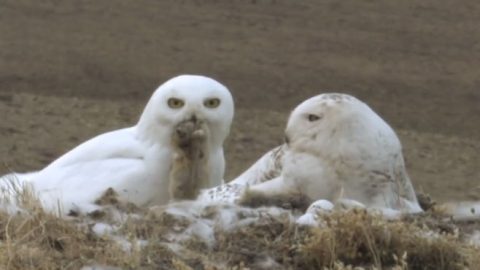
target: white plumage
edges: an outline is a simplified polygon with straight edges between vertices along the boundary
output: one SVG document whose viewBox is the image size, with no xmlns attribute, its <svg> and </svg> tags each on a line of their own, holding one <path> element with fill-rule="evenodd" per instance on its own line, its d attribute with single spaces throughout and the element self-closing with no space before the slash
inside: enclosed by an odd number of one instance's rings
<svg viewBox="0 0 480 270">
<path fill-rule="evenodd" d="M 172 134 L 179 123 L 187 121 L 202 121 L 208 130 L 207 146 L 208 167 L 209 175 L 208 184 L 203 189 L 222 184 L 225 166 L 223 143 L 229 132 L 234 112 L 234 106 L 232 96 L 226 87 L 211 78 L 194 75 L 182 75 L 171 79 L 163 84 L 154 92 L 138 122 L 135 126 L 102 134 L 83 143 L 65 154 L 40 171 L 34 173 L 6 175 L 2 180 L 15 178 L 22 185 L 30 185 L 45 209 L 55 212 L 60 209 L 63 214 L 73 211 L 78 212 L 88 212 L 99 208 L 94 202 L 109 188 L 113 188 L 121 199 L 143 206 L 167 203 L 170 199 L 168 187 L 174 149 L 171 143 Z"/>
<path fill-rule="evenodd" d="M 400 141 L 391 127 L 364 103 L 349 94 L 326 93 L 310 98 L 295 108 L 289 118 L 285 133 L 286 143 L 266 154 L 249 169 L 231 182 L 225 187 L 205 191 L 200 198 L 204 200 L 215 198 L 228 198 L 228 201 L 238 201 L 247 185 L 251 200 L 256 196 L 267 198 L 283 196 L 287 199 L 297 195 L 305 196 L 309 201 L 324 200 L 335 202 L 345 199 L 356 201 L 369 208 L 397 210 L 403 212 L 417 212 L 422 211 L 417 201 L 414 190 L 405 168 Z M 230 192 L 234 188 L 235 193 Z"/>
</svg>

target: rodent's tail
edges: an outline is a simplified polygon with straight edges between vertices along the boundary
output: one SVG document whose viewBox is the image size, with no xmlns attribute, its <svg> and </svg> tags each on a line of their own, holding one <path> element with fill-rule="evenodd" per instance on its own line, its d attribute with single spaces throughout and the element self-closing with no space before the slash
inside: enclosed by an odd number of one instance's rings
<svg viewBox="0 0 480 270">
<path fill-rule="evenodd" d="M 465 201 L 461 202 L 451 202 L 439 204 L 434 206 L 434 211 L 438 213 L 450 216 L 455 220 L 462 221 L 476 220 L 480 220 L 480 201 Z"/>
</svg>

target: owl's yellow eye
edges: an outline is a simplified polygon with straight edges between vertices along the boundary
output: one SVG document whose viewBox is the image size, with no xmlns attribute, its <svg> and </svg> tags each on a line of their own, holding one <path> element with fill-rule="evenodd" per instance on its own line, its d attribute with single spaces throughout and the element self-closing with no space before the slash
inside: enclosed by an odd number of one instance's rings
<svg viewBox="0 0 480 270">
<path fill-rule="evenodd" d="M 168 106 L 173 109 L 177 109 L 183 107 L 184 105 L 184 101 L 180 99 L 176 98 L 169 98 L 167 102 Z"/>
<path fill-rule="evenodd" d="M 204 101 L 204 106 L 208 108 L 217 108 L 220 104 L 220 99 L 216 98 L 211 98 Z"/>
</svg>

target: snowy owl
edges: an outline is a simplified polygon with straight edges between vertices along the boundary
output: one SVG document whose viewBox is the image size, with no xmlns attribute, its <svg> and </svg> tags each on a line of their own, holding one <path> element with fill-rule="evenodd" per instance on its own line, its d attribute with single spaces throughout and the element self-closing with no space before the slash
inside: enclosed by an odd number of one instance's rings
<svg viewBox="0 0 480 270">
<path fill-rule="evenodd" d="M 206 199 L 210 198 L 227 201 L 239 201 L 243 204 L 253 206 L 269 202 L 274 203 L 284 200 L 296 203 L 305 208 L 312 202 L 322 199 L 335 203 L 344 199 L 352 200 L 371 208 L 398 210 L 404 212 L 421 212 L 412 184 L 406 171 L 400 141 L 391 127 L 368 106 L 353 96 L 336 93 L 326 93 L 308 99 L 295 108 L 289 118 L 285 133 L 285 144 L 270 151 L 244 173 L 223 187 L 204 191 L 200 197 Z"/>
<path fill-rule="evenodd" d="M 228 89 L 217 81 L 207 77 L 195 75 L 182 75 L 168 80 L 155 91 L 147 104 L 138 122 L 135 126 L 102 134 L 83 143 L 65 154 L 40 171 L 26 174 L 13 174 L 4 176 L 2 180 L 16 177 L 21 185 L 29 185 L 38 197 L 46 210 L 66 214 L 70 212 L 85 213 L 98 209 L 95 202 L 107 189 L 112 188 L 118 193 L 121 199 L 142 206 L 165 204 L 178 194 L 172 181 L 182 181 L 177 186 L 184 187 L 189 184 L 195 185 L 193 189 L 207 188 L 219 185 L 223 182 L 225 166 L 223 143 L 229 133 L 234 111 L 233 99 Z M 188 150 L 189 139 L 184 136 L 191 137 L 190 142 L 198 138 L 202 143 L 192 143 L 194 149 L 201 157 L 199 162 L 187 155 L 182 157 Z M 199 176 L 205 176 L 209 179 L 199 179 L 200 183 L 191 183 L 190 170 L 195 174 L 199 170 Z M 186 196 L 180 193 L 179 197 Z"/>
</svg>

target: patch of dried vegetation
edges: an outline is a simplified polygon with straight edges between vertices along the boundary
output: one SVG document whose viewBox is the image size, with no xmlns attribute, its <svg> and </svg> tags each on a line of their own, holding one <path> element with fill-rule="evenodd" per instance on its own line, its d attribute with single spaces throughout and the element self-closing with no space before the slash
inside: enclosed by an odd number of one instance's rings
<svg viewBox="0 0 480 270">
<path fill-rule="evenodd" d="M 350 265 L 372 267 L 379 269 L 398 267 L 396 269 L 467 269 L 473 267 L 476 256 L 480 255 L 479 250 L 462 242 L 458 229 L 453 223 L 455 230 L 444 230 L 444 222 L 431 222 L 431 217 L 427 215 L 403 221 L 388 221 L 380 217 L 368 214 L 364 211 L 352 211 L 345 213 L 336 213 L 324 217 L 328 225 L 324 228 L 313 229 L 301 251 L 306 265 L 312 269 L 318 269 L 324 267 L 335 269 L 335 264 L 341 262 Z"/>
<path fill-rule="evenodd" d="M 39 207 L 40 203 L 33 195 L 28 187 L 20 187 L 13 179 L 9 184 L 8 190 L 2 190 L 2 205 L 12 203 L 19 206 L 17 214 L 9 214 L 5 211 L 0 211 L 0 269 L 79 269 L 83 266 L 91 264 L 121 264 L 126 265 L 130 264 L 130 257 L 126 256 L 121 246 L 108 239 L 96 236 L 92 231 L 90 226 L 86 223 L 76 219 L 62 219 L 55 215 L 45 212 Z"/>
<path fill-rule="evenodd" d="M 173 227 L 184 228 L 189 222 L 169 214 L 144 215 L 126 220 L 116 234 L 132 245 L 127 248 L 114 238 L 96 235 L 92 231 L 92 226 L 96 221 L 90 217 L 76 217 L 66 220 L 44 212 L 36 206 L 37 202 L 23 198 L 27 211 L 16 215 L 0 214 L 0 264 L 2 269 L 79 269 L 86 265 L 107 265 L 127 269 L 332 269 L 473 269 L 480 264 L 480 250 L 462 242 L 462 228 L 476 226 L 480 224 L 455 224 L 428 214 L 398 221 L 389 221 L 361 210 L 334 213 L 324 217 L 326 226 L 319 228 L 306 228 L 292 223 L 289 215 L 261 219 L 257 222 L 242 226 L 230 231 L 215 228 L 216 243 L 212 246 L 207 245 L 199 239 L 192 238 L 182 243 L 173 243 L 168 237 L 168 233 Z M 144 246 L 135 245 L 139 240 L 147 240 Z"/>
<path fill-rule="evenodd" d="M 171 253 L 167 260 L 158 254 L 165 254 L 165 247 L 161 242 L 165 240 L 163 232 L 167 231 L 161 226 L 178 226 L 177 221 L 168 214 L 152 220 L 137 222 L 137 228 L 141 224 L 142 232 L 149 231 L 148 236 L 150 243 L 141 253 L 142 261 L 149 257 L 152 263 L 156 261 L 164 265 L 169 262 L 176 269 L 338 269 L 450 269 L 475 269 L 479 262 L 480 250 L 462 241 L 462 228 L 471 227 L 473 223 L 465 224 L 456 224 L 441 219 L 430 214 L 426 214 L 397 221 L 389 221 L 361 210 L 353 210 L 348 212 L 337 212 L 324 217 L 327 226 L 320 228 L 308 228 L 293 224 L 287 215 L 262 219 L 258 222 L 241 227 L 231 231 L 217 230 L 215 235 L 217 242 L 211 249 L 198 239 L 193 239 L 183 244 L 180 252 Z"/>
</svg>

